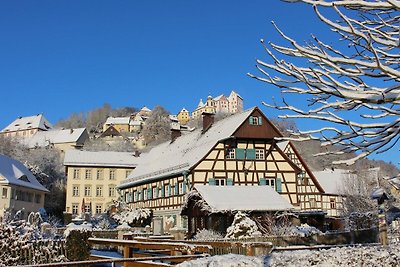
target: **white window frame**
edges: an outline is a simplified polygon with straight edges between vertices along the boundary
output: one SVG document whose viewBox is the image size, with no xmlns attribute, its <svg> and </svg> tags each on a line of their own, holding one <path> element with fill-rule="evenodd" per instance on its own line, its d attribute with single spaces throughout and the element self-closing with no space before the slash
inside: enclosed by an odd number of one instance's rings
<svg viewBox="0 0 400 267">
<path fill-rule="evenodd" d="M 229 148 L 227 149 L 226 150 L 226 159 L 235 159 L 235 148 Z"/>
<path fill-rule="evenodd" d="M 264 179 L 266 180 L 266 186 L 269 186 L 275 190 L 276 190 L 276 182 L 274 178 L 268 178 Z"/>
<path fill-rule="evenodd" d="M 250 120 L 251 118 L 251 123 L 249 124 L 254 125 L 259 125 L 259 118 L 256 116 L 251 116 Z"/>
<path fill-rule="evenodd" d="M 103 186 L 96 186 L 96 197 L 102 197 L 103 195 Z"/>
<path fill-rule="evenodd" d="M 96 174 L 96 179 L 99 180 L 103 180 L 103 177 L 104 173 L 103 169 L 97 169 Z"/>
<path fill-rule="evenodd" d="M 225 178 L 215 178 L 215 186 L 226 186 L 227 184 L 227 182 Z"/>
<path fill-rule="evenodd" d="M 255 159 L 258 160 L 265 160 L 265 149 L 255 149 Z"/>
<path fill-rule="evenodd" d="M 115 197 L 116 195 L 116 186 L 114 185 L 109 185 L 109 189 L 108 191 L 109 197 Z"/>
<path fill-rule="evenodd" d="M 79 185 L 73 185 L 72 192 L 72 196 L 75 197 L 79 197 L 79 192 L 80 190 Z"/>
<path fill-rule="evenodd" d="M 91 185 L 85 185 L 84 190 L 84 196 L 86 197 L 90 197 L 91 195 Z"/>
<path fill-rule="evenodd" d="M 97 214 L 101 214 L 103 210 L 102 209 L 102 205 L 100 204 L 96 204 L 95 213 Z"/>
<path fill-rule="evenodd" d="M 71 208 L 72 214 L 76 215 L 74 214 L 78 214 L 79 206 L 79 204 L 75 203 L 72 204 L 72 210 Z"/>
<path fill-rule="evenodd" d="M 80 170 L 78 169 L 74 169 L 73 172 L 73 179 L 80 179 Z"/>
<path fill-rule="evenodd" d="M 85 179 L 87 180 L 91 180 L 92 178 L 92 170 L 90 169 L 86 169 L 85 172 Z"/>
<path fill-rule="evenodd" d="M 116 171 L 114 169 L 110 169 L 109 174 L 109 180 L 114 180 L 117 178 L 115 177 Z"/>
</svg>

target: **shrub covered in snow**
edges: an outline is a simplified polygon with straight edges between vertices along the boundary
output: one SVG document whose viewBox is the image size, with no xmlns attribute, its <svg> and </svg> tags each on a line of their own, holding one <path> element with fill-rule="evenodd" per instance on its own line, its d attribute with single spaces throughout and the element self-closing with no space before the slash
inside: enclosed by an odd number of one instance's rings
<svg viewBox="0 0 400 267">
<path fill-rule="evenodd" d="M 144 226 L 148 224 L 150 222 L 152 214 L 151 210 L 147 209 L 135 209 L 125 208 L 125 209 L 118 212 L 110 216 L 119 224 L 127 223 L 131 226 Z"/>
<path fill-rule="evenodd" d="M 194 237 L 195 240 L 220 240 L 224 238 L 220 233 L 215 231 L 206 229 L 201 229 L 203 230 L 199 230 Z"/>
<path fill-rule="evenodd" d="M 225 237 L 225 238 L 229 239 L 230 238 L 236 238 L 240 239 L 249 237 L 260 236 L 261 234 L 258 230 L 258 228 L 255 222 L 249 218 L 246 214 L 241 212 L 237 212 L 234 217 L 234 220 L 231 226 L 227 228 L 227 233 Z"/>
<path fill-rule="evenodd" d="M 41 219 L 40 215 L 36 214 L 30 214 L 28 218 L 30 222 L 23 220 L 13 220 L 0 224 L 0 266 L 7 266 L 27 264 L 33 264 L 53 262 L 60 262 L 65 261 L 65 257 L 61 254 L 60 243 L 50 239 L 49 240 L 47 235 L 43 234 L 40 227 Z M 24 254 L 24 251 L 30 251 L 31 258 L 27 259 Z"/>
<path fill-rule="evenodd" d="M 305 237 L 305 236 L 309 236 L 315 234 L 322 234 L 322 232 L 318 229 L 312 226 L 310 226 L 307 224 L 303 224 L 299 226 L 293 226 L 292 229 L 292 234 L 295 235 Z"/>
<path fill-rule="evenodd" d="M 67 256 L 69 260 L 74 261 L 86 260 L 89 258 L 90 254 L 90 249 L 91 247 L 88 241 L 88 238 L 92 236 L 92 232 L 87 230 L 87 228 L 82 227 L 78 227 L 68 232 L 68 237 L 67 235 L 65 247 Z"/>
<path fill-rule="evenodd" d="M 257 267 L 264 266 L 263 262 L 263 258 L 259 257 L 246 256 L 233 254 L 228 254 L 224 255 L 219 255 L 188 261 L 181 263 L 176 266 L 183 267 L 201 267 L 205 266 L 218 267 Z"/>
</svg>

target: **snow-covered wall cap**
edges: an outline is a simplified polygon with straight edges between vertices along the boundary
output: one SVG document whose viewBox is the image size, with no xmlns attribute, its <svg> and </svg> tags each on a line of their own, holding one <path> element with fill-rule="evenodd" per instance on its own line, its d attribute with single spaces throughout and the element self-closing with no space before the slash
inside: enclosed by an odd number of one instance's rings
<svg viewBox="0 0 400 267">
<path fill-rule="evenodd" d="M 140 157 L 135 157 L 135 154 L 131 152 L 123 152 L 101 151 L 94 152 L 90 151 L 68 150 L 65 152 L 64 165 L 67 166 L 92 166 L 115 167 L 125 167 L 129 168 L 136 167 L 139 161 Z"/>
<path fill-rule="evenodd" d="M 350 179 L 354 179 L 358 176 L 357 175 L 349 170 L 339 169 L 328 169 L 328 170 L 312 172 L 324 190 L 326 194 L 338 194 L 338 195 L 342 193 L 347 180 Z"/>
<path fill-rule="evenodd" d="M 205 201 L 211 208 L 212 212 L 231 211 L 235 210 L 240 211 L 273 211 L 290 210 L 294 208 L 287 200 L 269 186 L 220 186 L 198 185 L 193 186 L 199 193 Z"/>
<path fill-rule="evenodd" d="M 77 142 L 86 131 L 86 128 L 77 128 L 75 129 L 52 130 L 46 131 L 40 131 L 34 134 L 32 137 L 24 139 L 22 142 L 30 148 L 39 147 L 44 147 L 50 144 L 54 144 L 71 143 Z"/>
<path fill-rule="evenodd" d="M 40 129 L 46 131 L 53 128 L 53 127 L 49 122 L 42 114 L 37 114 L 39 115 L 24 117 L 20 117 L 18 118 L 2 130 L 1 132 L 11 132 L 24 130 L 35 129 Z"/>
<path fill-rule="evenodd" d="M 16 185 L 17 186 L 33 189 L 45 192 L 49 192 L 44 186 L 40 184 L 36 178 L 24 165 L 24 164 L 17 160 L 11 158 L 7 156 L 0 154 L 0 179 L 0 184 Z"/>
</svg>

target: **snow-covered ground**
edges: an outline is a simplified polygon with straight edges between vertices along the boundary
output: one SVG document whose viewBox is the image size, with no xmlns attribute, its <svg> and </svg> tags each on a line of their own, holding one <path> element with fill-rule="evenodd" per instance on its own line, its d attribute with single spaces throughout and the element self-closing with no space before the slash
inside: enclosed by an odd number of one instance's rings
<svg viewBox="0 0 400 267">
<path fill-rule="evenodd" d="M 265 257 L 253 257 L 231 254 L 204 258 L 182 263 L 178 267 L 195 267 L 199 266 L 222 267 L 250 266 L 251 267 L 261 266 L 280 267 L 305 267 L 309 266 L 324 267 L 334 267 L 338 266 L 355 267 L 376 267 L 380 266 L 389 267 L 400 266 L 400 249 L 399 244 L 394 244 L 387 247 L 377 246 L 359 246 L 334 248 L 323 250 L 299 250 L 274 252 Z"/>
</svg>

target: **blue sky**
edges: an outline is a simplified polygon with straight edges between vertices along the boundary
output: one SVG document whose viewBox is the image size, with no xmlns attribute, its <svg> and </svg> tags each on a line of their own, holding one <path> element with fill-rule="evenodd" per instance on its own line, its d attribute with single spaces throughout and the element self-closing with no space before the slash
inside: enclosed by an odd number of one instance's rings
<svg viewBox="0 0 400 267">
<path fill-rule="evenodd" d="M 229 94 L 232 89 L 236 91 L 245 99 L 245 108 L 260 106 L 262 101 L 269 101 L 274 97 L 280 97 L 279 91 L 246 76 L 247 71 L 256 73 L 255 59 L 266 57 L 259 39 L 275 41 L 280 39 L 269 21 L 274 20 L 285 32 L 301 41 L 308 39 L 310 33 L 320 34 L 325 32 L 310 8 L 304 5 L 286 3 L 279 1 L 242 0 L 230 1 L 186 1 L 182 0 L 156 1 L 61 1 L 2 1 L 0 12 L 0 87 L 3 96 L 0 128 L 4 127 L 19 116 L 26 116 L 42 113 L 53 123 L 68 116 L 73 112 L 85 112 L 101 106 L 106 102 L 115 108 L 126 106 L 140 107 L 161 105 L 174 114 L 184 107 L 193 111 L 201 98 L 205 99 L 209 95 Z M 263 108 L 267 116 L 277 116 L 279 112 Z M 307 122 L 299 128 L 308 129 Z"/>
</svg>

